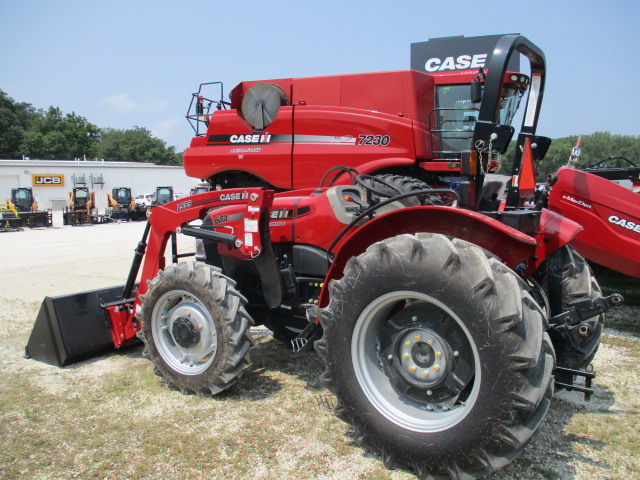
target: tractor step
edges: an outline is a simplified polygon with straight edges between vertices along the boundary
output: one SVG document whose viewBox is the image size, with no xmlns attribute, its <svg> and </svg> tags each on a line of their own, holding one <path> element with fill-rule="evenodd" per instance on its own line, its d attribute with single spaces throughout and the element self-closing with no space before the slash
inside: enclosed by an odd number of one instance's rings
<svg viewBox="0 0 640 480">
<path fill-rule="evenodd" d="M 556 380 L 555 385 L 557 389 L 565 389 L 569 391 L 576 391 L 584 394 L 585 401 L 589 401 L 594 392 L 592 388 L 592 381 L 596 374 L 594 370 L 579 369 L 557 366 L 554 371 L 556 378 L 560 377 L 561 381 Z M 575 384 L 575 377 L 585 377 L 585 384 Z"/>
<path fill-rule="evenodd" d="M 301 333 L 295 338 L 291 340 L 294 353 L 302 353 L 311 350 L 315 341 L 320 339 L 322 335 L 322 329 L 319 323 L 309 323 Z"/>
</svg>

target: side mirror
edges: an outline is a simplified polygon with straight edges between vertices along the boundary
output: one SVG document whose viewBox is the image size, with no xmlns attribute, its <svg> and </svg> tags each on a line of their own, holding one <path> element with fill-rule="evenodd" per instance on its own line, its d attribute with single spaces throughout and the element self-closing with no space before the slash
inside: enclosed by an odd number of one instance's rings
<svg viewBox="0 0 640 480">
<path fill-rule="evenodd" d="M 473 104 L 480 103 L 482 98 L 482 89 L 481 84 L 478 80 L 474 80 L 470 82 L 470 99 Z"/>
</svg>

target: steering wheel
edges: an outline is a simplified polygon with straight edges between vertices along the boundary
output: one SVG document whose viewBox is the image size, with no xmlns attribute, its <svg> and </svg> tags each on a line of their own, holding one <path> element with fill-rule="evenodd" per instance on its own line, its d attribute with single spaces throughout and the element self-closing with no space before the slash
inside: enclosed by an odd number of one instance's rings
<svg viewBox="0 0 640 480">
<path fill-rule="evenodd" d="M 587 169 L 591 169 L 610 168 L 606 163 L 607 161 L 615 159 L 621 159 L 626 161 L 632 167 L 636 167 L 638 166 L 625 157 L 620 155 L 616 155 L 614 156 L 610 156 L 599 161 L 587 167 Z"/>
<path fill-rule="evenodd" d="M 384 197 L 390 198 L 403 193 L 400 189 L 393 185 L 375 176 L 362 174 L 358 174 L 356 177 L 357 184 L 361 186 L 366 190 L 368 194 L 375 194 L 379 196 Z M 396 193 L 392 193 L 384 192 L 373 186 L 376 182 L 387 187 Z"/>
</svg>

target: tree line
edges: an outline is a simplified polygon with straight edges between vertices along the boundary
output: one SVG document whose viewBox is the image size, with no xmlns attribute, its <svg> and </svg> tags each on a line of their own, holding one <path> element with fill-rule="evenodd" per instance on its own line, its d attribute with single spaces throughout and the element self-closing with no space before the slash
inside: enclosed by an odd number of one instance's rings
<svg viewBox="0 0 640 480">
<path fill-rule="evenodd" d="M 149 130 L 137 126 L 131 129 L 119 130 L 111 128 L 100 128 L 91 123 L 87 119 L 72 112 L 65 114 L 57 107 L 51 106 L 46 110 L 34 108 L 31 104 L 15 101 L 0 89 L 0 159 L 16 159 L 27 157 L 34 159 L 70 159 L 81 158 L 92 159 L 97 158 L 112 161 L 127 161 L 153 163 L 163 165 L 182 165 L 182 153 L 175 153 L 175 147 L 166 145 L 163 140 L 153 137 Z"/>
<path fill-rule="evenodd" d="M 560 167 L 567 165 L 573 148 L 580 137 L 580 154 L 575 164 L 575 168 L 586 168 L 595 164 L 608 157 L 623 157 L 627 159 L 615 158 L 606 162 L 609 167 L 619 167 L 630 166 L 629 161 L 640 166 L 640 136 L 611 134 L 608 130 L 587 135 L 578 136 L 578 135 L 553 139 L 543 160 L 536 165 L 536 181 L 544 182 L 548 174 L 556 172 Z M 499 173 L 509 175 L 512 171 L 512 166 L 515 153 L 516 141 L 513 139 L 503 158 Z"/>
</svg>

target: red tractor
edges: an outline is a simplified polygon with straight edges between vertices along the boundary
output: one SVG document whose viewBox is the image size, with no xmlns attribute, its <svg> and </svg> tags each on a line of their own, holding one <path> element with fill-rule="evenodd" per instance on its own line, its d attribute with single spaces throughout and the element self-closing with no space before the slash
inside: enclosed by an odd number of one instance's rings
<svg viewBox="0 0 640 480">
<path fill-rule="evenodd" d="M 592 394 L 590 383 L 595 373 L 587 368 L 599 344 L 606 309 L 622 301 L 618 294 L 604 298 L 585 261 L 568 245 L 582 227 L 546 209 L 522 208 L 533 164 L 549 141 L 534 134 L 544 80 L 544 56 L 536 46 L 521 36 L 504 36 L 489 63 L 480 105 L 472 131 L 450 129 L 470 147 L 456 155 L 437 132 L 409 128 L 414 119 L 386 113 L 378 129 L 359 127 L 320 146 L 309 128 L 296 127 L 296 141 L 277 143 L 277 127 L 306 118 L 283 107 L 265 132 L 266 107 L 258 102 L 254 122 L 251 112 L 222 111 L 222 116 L 254 133 L 241 135 L 245 146 L 210 147 L 244 151 L 242 165 L 255 165 L 256 171 L 208 172 L 221 184 L 256 180 L 261 186 L 214 190 L 153 207 L 125 286 L 45 299 L 26 349 L 26 355 L 61 367 L 110 347 L 122 347 L 140 338 L 157 373 L 171 386 L 185 392 L 215 395 L 233 385 L 249 363 L 252 325 L 264 324 L 299 352 L 315 348 L 325 361 L 324 384 L 337 395 L 336 414 L 354 427 L 357 439 L 377 449 L 385 463 L 410 465 L 420 478 L 479 478 L 504 466 L 522 451 L 545 417 L 556 387 Z M 507 146 L 513 130 L 501 120 L 507 63 L 514 51 L 525 54 L 531 60 L 535 96 L 529 97 L 517 155 L 517 179 L 503 207 L 482 184 L 490 161 Z M 436 188 L 398 172 L 372 176 L 385 148 L 399 152 L 437 145 L 442 157 L 406 166 L 406 172 L 437 172 L 456 179 Z M 302 171 L 314 179 L 315 163 L 329 162 L 330 153 L 347 165 L 327 170 L 324 181 L 303 180 Z M 186 262 L 177 249 L 178 237 L 196 237 L 196 259 Z M 330 107 L 312 107 L 327 114 L 327 132 L 343 113 L 355 120 L 364 115 L 352 105 L 332 116 Z M 349 165 L 351 153 L 360 148 L 373 159 L 361 173 Z M 291 162 L 291 150 L 307 151 L 303 167 Z M 225 139 L 238 141 L 241 131 L 228 129 Z M 247 163 L 250 148 L 266 154 Z M 172 245 L 172 262 L 167 264 L 164 253 L 168 244 Z M 308 182 L 310 188 L 287 191 L 298 182 Z M 396 74 L 419 83 L 420 74 Z M 482 212 L 470 207 L 482 204 L 495 209 Z M 290 159 L 279 165 L 278 151 Z M 219 141 L 209 135 L 201 143 Z"/>
</svg>

